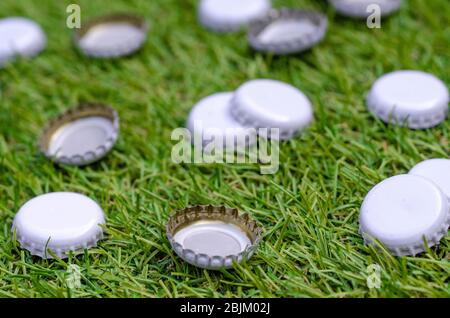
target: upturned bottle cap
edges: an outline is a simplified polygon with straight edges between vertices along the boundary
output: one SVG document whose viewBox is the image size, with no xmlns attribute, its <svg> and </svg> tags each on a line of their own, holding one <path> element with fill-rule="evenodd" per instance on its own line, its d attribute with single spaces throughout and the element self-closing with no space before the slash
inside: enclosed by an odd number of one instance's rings
<svg viewBox="0 0 450 318">
<path fill-rule="evenodd" d="M 41 152 L 49 159 L 57 163 L 79 166 L 86 165 L 96 161 L 102 158 L 112 149 L 118 138 L 119 130 L 119 118 L 117 112 L 111 107 L 100 104 L 82 104 L 63 113 L 49 123 L 41 135 L 39 145 Z"/>
<path fill-rule="evenodd" d="M 262 229 L 250 218 L 248 214 L 242 214 L 238 210 L 225 207 L 217 207 L 209 205 L 207 206 L 193 206 L 177 212 L 171 216 L 166 227 L 168 240 L 178 256 L 190 264 L 203 268 L 214 270 L 225 268 L 231 268 L 234 263 L 239 263 L 245 259 L 249 259 L 256 249 L 261 237 Z"/>
</svg>

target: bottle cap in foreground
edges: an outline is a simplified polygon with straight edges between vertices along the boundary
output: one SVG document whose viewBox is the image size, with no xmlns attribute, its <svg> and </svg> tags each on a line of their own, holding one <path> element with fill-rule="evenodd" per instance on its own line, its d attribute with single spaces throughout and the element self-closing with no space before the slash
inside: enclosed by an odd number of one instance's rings
<svg viewBox="0 0 450 318">
<path fill-rule="evenodd" d="M 447 233 L 450 222 L 450 204 L 448 199 L 434 183 L 422 177 L 411 175 L 399 175 L 384 180 L 369 191 L 363 202 L 360 213 L 360 231 L 366 243 L 372 244 L 376 238 L 385 245 L 396 256 L 415 255 L 425 250 L 424 237 L 429 247 L 436 245 Z"/>
<path fill-rule="evenodd" d="M 223 141 L 223 146 L 231 145 L 235 150 L 237 146 L 245 146 L 254 144 L 256 141 L 256 130 L 249 129 L 243 126 L 232 117 L 230 112 L 231 100 L 234 94 L 231 92 L 225 92 L 223 93 L 217 93 L 202 99 L 193 107 L 188 117 L 187 126 L 191 133 L 191 140 L 194 144 L 195 138 L 200 138 L 202 147 L 211 142 L 215 142 L 215 137 Z"/>
<path fill-rule="evenodd" d="M 116 14 L 97 18 L 82 26 L 75 34 L 74 40 L 78 48 L 87 56 L 98 58 L 115 58 L 129 55 L 141 48 L 147 37 L 148 26 L 146 22 L 143 18 L 137 16 L 126 14 Z"/>
<path fill-rule="evenodd" d="M 439 124 L 445 120 L 448 114 L 449 92 L 445 84 L 433 75 L 419 71 L 409 70 L 391 72 L 383 76 L 376 81 L 369 92 L 367 99 L 367 106 L 371 112 L 385 122 L 408 127 L 412 129 L 424 129 L 433 127 Z"/>
<path fill-rule="evenodd" d="M 59 258 L 67 258 L 69 251 L 77 252 L 95 246 L 99 240 L 103 238 L 103 230 L 101 226 L 105 224 L 104 214 L 99 205 L 91 199 L 81 194 L 69 192 L 55 192 L 38 196 L 30 200 L 23 205 L 15 216 L 13 224 L 13 230 L 22 248 L 28 250 L 32 255 L 36 255 L 45 258 L 53 258 L 52 253 Z"/>
<path fill-rule="evenodd" d="M 251 47 L 255 50 L 270 53 L 283 55 L 284 54 L 293 54 L 308 50 L 320 42 L 325 37 L 327 29 L 328 23 L 327 17 L 319 12 L 284 8 L 280 10 L 271 10 L 266 16 L 251 23 L 248 34 L 248 39 Z"/>
<path fill-rule="evenodd" d="M 119 118 L 117 112 L 110 107 L 100 104 L 83 104 L 83 105 L 70 109 L 53 120 L 49 124 L 44 130 L 40 139 L 40 150 L 46 157 L 58 163 L 79 166 L 86 165 L 96 161 L 104 157 L 112 148 L 117 141 L 119 130 Z"/>
<path fill-rule="evenodd" d="M 271 8 L 271 0 L 200 0 L 198 15 L 199 22 L 205 27 L 213 31 L 220 32 L 232 32 L 237 31 L 248 24 L 252 21 L 265 15 Z"/>
<path fill-rule="evenodd" d="M 370 16 L 373 12 L 372 5 L 376 5 L 380 8 L 382 16 L 387 16 L 399 10 L 402 4 L 402 0 L 329 0 L 330 2 L 337 12 L 344 16 L 355 18 L 366 18 Z"/>
<path fill-rule="evenodd" d="M 18 17 L 7 17 L 9 18 L 0 19 L 0 66 L 12 60 L 17 56 L 28 57 L 33 57 L 42 51 L 45 47 L 47 39 L 45 34 L 41 27 L 34 21 L 26 18 Z"/>
<path fill-rule="evenodd" d="M 241 214 L 238 210 L 225 207 L 203 206 L 193 206 L 180 211 L 171 216 L 166 227 L 168 238 L 172 247 L 180 258 L 191 264 L 199 267 L 214 270 L 225 268 L 231 268 L 234 262 L 239 263 L 243 260 L 251 257 L 255 250 L 261 238 L 262 229 L 246 214 Z"/>
<path fill-rule="evenodd" d="M 450 159 L 438 158 L 423 161 L 419 163 L 410 170 L 409 174 L 420 176 L 428 179 L 436 184 L 444 193 L 450 200 Z"/>
<path fill-rule="evenodd" d="M 313 111 L 311 103 L 305 94 L 295 87 L 286 83 L 269 79 L 256 79 L 245 83 L 237 89 L 232 100 L 232 105 L 231 110 L 233 117 L 243 125 L 247 127 L 262 128 L 274 128 L 279 129 L 279 138 L 283 140 L 292 138 L 299 132 L 305 129 L 313 121 Z"/>
</svg>

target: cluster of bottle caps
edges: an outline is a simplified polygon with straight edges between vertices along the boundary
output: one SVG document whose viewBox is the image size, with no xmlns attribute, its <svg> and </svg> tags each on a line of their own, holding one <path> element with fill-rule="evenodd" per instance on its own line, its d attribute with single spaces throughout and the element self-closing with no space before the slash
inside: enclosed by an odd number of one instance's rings
<svg viewBox="0 0 450 318">
<path fill-rule="evenodd" d="M 389 178 L 373 188 L 366 197 L 361 208 L 360 230 L 367 243 L 374 244 L 379 241 L 396 255 L 414 255 L 437 243 L 447 233 L 450 221 L 450 159 L 433 159 L 419 164 L 407 174 Z M 187 121 L 187 127 L 192 133 L 202 135 L 202 145 L 208 129 L 215 129 L 225 140 L 230 131 L 236 139 L 249 128 L 277 128 L 281 140 L 291 139 L 310 125 L 313 119 L 313 106 L 307 96 L 298 88 L 286 83 L 270 79 L 254 79 L 243 84 L 234 91 L 214 94 L 203 99 L 194 106 Z M 296 54 L 312 48 L 326 37 L 328 23 L 326 15 L 316 11 L 286 8 L 273 9 L 269 0 L 201 0 L 198 7 L 198 21 L 208 29 L 218 32 L 232 32 L 247 28 L 249 45 L 256 50 L 271 54 Z M 13 222 L 14 233 L 21 246 L 35 255 L 46 258 L 67 257 L 69 253 L 95 246 L 102 237 L 106 222 L 102 209 L 95 201 L 81 194 L 67 192 L 46 193 L 30 200 L 21 207 Z M 228 268 L 252 255 L 261 237 L 262 230 L 248 215 L 226 207 L 194 206 L 175 212 L 167 224 L 167 236 L 176 253 L 191 264 L 210 269 Z M 415 129 L 426 129 L 437 125 L 446 119 L 448 112 L 449 93 L 445 84 L 433 75 L 418 70 L 399 70 L 385 75 L 376 81 L 367 96 L 367 108 L 382 121 Z M 84 104 L 60 114 L 44 128 L 39 141 L 40 150 L 48 158 L 59 164 L 83 166 L 101 159 L 112 149 L 119 136 L 119 115 L 111 106 L 99 104 Z M 121 14 L 97 18 L 87 23 L 73 34 L 75 45 L 83 54 L 95 58 L 116 58 L 134 53 L 144 44 L 149 27 L 145 19 L 130 14 Z M 40 26 L 29 19 L 14 17 L 0 20 L 0 67 L 20 57 L 33 57 L 45 48 L 46 36 Z M 382 16 L 390 14 L 401 8 L 401 0 L 329 0 L 338 13 L 351 17 L 364 18 L 368 16 L 367 5 L 376 3 L 380 8 Z M 195 127 L 200 122 L 200 131 Z"/>
</svg>

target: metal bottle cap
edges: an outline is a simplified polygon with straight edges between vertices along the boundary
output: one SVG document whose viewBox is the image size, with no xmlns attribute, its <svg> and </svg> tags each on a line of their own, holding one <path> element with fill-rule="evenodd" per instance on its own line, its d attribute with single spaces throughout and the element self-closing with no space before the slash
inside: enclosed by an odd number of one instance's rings
<svg viewBox="0 0 450 318">
<path fill-rule="evenodd" d="M 215 141 L 215 137 L 223 141 L 224 148 L 229 145 L 233 147 L 238 146 L 246 146 L 253 145 L 256 141 L 256 131 L 246 128 L 233 118 L 230 111 L 231 103 L 234 93 L 231 92 L 217 93 L 204 98 L 197 103 L 192 109 L 188 117 L 187 126 L 191 133 L 193 144 L 196 136 L 202 140 L 202 146 L 205 146 L 211 142 Z M 227 140 L 233 140 L 234 144 L 227 144 Z"/>
<path fill-rule="evenodd" d="M 265 15 L 271 8 L 271 0 L 201 0 L 199 5 L 198 14 L 199 22 L 205 27 L 216 32 L 232 32 L 237 31 L 248 24 L 252 21 Z"/>
<path fill-rule="evenodd" d="M 119 118 L 117 112 L 110 107 L 100 104 L 85 104 L 68 110 L 50 122 L 41 135 L 39 146 L 42 153 L 48 158 L 58 163 L 79 166 L 86 165 L 102 158 L 109 152 L 117 141 L 119 130 Z"/>
<path fill-rule="evenodd" d="M 243 260 L 251 257 L 255 250 L 261 238 L 262 229 L 258 227 L 255 221 L 251 220 L 248 214 L 241 214 L 238 210 L 225 207 L 217 207 L 209 205 L 207 206 L 193 206 L 177 212 L 171 216 L 166 227 L 168 240 L 178 256 L 190 264 L 203 268 L 214 270 L 225 268 L 231 268 L 234 262 L 239 263 Z"/>
<path fill-rule="evenodd" d="M 367 97 L 367 106 L 371 112 L 385 122 L 408 127 L 412 129 L 424 129 L 433 127 L 439 124 L 446 119 L 448 112 L 448 105 L 450 98 L 449 92 L 445 84 L 439 79 L 433 75 L 421 71 L 409 70 L 391 72 L 383 76 L 374 83 Z"/>
<path fill-rule="evenodd" d="M 391 14 L 400 9 L 403 0 L 329 0 L 331 4 L 335 9 L 339 13 L 345 16 L 355 18 L 366 18 L 372 13 L 368 10 L 370 5 L 378 5 L 381 10 L 381 16 L 387 16 Z"/>
<path fill-rule="evenodd" d="M 26 202 L 19 210 L 14 219 L 13 226 L 13 230 L 22 248 L 28 250 L 32 255 L 36 255 L 45 258 L 53 258 L 52 253 L 60 258 L 67 258 L 69 251 L 79 252 L 81 250 L 96 246 L 98 240 L 103 239 L 103 231 L 102 227 L 105 223 L 104 215 L 100 206 L 93 200 L 81 194 L 69 192 L 56 192 L 40 195 Z M 47 253 L 49 249 L 51 253 Z"/>
<path fill-rule="evenodd" d="M 359 222 L 360 222 L 360 231 L 366 243 L 372 244 L 376 238 L 385 245 L 396 256 L 415 255 L 425 250 L 424 237 L 429 247 L 436 245 L 447 233 L 450 223 L 450 202 L 444 194 L 434 183 L 422 177 L 408 174 L 395 176 L 384 180 L 369 191 L 361 207 Z"/>
<path fill-rule="evenodd" d="M 9 18 L 0 19 L 0 66 L 12 60 L 17 56 L 32 57 L 41 52 L 45 47 L 47 39 L 45 34 L 41 27 L 35 21 L 21 17 L 7 17 Z"/>
<path fill-rule="evenodd" d="M 313 121 L 313 109 L 311 103 L 306 95 L 294 86 L 280 81 L 268 79 L 256 79 L 247 82 L 240 86 L 236 91 L 232 100 L 232 104 L 231 111 L 235 119 L 245 126 L 256 128 L 274 128 L 279 129 L 279 138 L 283 140 L 291 139 L 298 133 L 306 128 Z"/>
<path fill-rule="evenodd" d="M 147 37 L 148 25 L 146 21 L 142 18 L 137 16 L 126 14 L 118 14 L 100 17 L 89 22 L 76 31 L 74 38 L 76 46 L 86 55 L 97 58 L 115 58 L 129 55 L 141 48 Z"/>
<path fill-rule="evenodd" d="M 410 170 L 409 174 L 420 176 L 428 179 L 436 184 L 444 193 L 450 200 L 450 159 L 438 158 L 423 161 L 419 163 Z"/>
<path fill-rule="evenodd" d="M 251 47 L 256 50 L 280 55 L 298 53 L 310 49 L 321 41 L 326 34 L 328 23 L 327 17 L 319 12 L 286 8 L 278 10 L 272 10 L 265 17 L 251 23 L 248 34 L 248 39 Z"/>
</svg>

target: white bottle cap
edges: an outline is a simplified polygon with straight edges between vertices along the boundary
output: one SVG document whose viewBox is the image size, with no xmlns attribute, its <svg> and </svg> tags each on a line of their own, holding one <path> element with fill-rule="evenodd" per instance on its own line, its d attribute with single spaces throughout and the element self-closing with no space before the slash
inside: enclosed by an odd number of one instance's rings
<svg viewBox="0 0 450 318">
<path fill-rule="evenodd" d="M 245 126 L 257 128 L 275 128 L 279 129 L 280 139 L 290 139 L 298 132 L 304 129 L 310 124 L 313 119 L 313 111 L 312 106 L 308 98 L 298 89 L 286 83 L 269 79 L 258 79 L 247 82 L 238 88 L 232 100 L 232 104 L 231 111 L 235 119 Z"/>
<path fill-rule="evenodd" d="M 384 75 L 375 82 L 367 98 L 367 103 L 369 110 L 383 121 L 400 125 L 405 125 L 413 129 L 423 129 L 435 126 L 444 121 L 448 113 L 449 93 L 447 88 L 444 83 L 433 75 L 419 71 L 407 70 L 403 71 L 398 71 Z"/>
<path fill-rule="evenodd" d="M 247 25 L 252 21 L 265 15 L 271 8 L 271 0 L 202 0 L 199 5 L 198 18 L 200 23 L 208 29 L 218 32 L 234 32 Z"/>
<path fill-rule="evenodd" d="M 59 258 L 66 258 L 68 255 L 68 251 L 78 252 L 96 245 L 103 235 L 103 228 L 99 225 L 104 225 L 105 221 L 103 212 L 99 205 L 91 199 L 81 194 L 68 192 L 55 192 L 38 196 L 25 203 L 20 209 L 16 215 L 13 224 L 13 229 L 22 248 L 26 249 L 33 255 L 39 256 L 43 258 L 53 258 L 51 254 L 46 251 L 49 250 Z"/>
<path fill-rule="evenodd" d="M 246 128 L 239 123 L 231 116 L 230 109 L 230 102 L 233 96 L 232 92 L 226 92 L 222 93 L 217 93 L 202 99 L 193 107 L 188 117 L 187 126 L 191 133 L 191 140 L 194 144 L 195 138 L 200 138 L 202 147 L 210 143 L 216 138 L 223 141 L 223 147 L 227 146 L 227 140 L 229 140 L 228 145 L 233 147 L 238 146 L 253 145 L 256 141 L 256 130 Z M 230 142 L 234 139 L 234 143 Z"/>
<path fill-rule="evenodd" d="M 435 183 L 444 193 L 450 200 L 450 159 L 438 158 L 440 159 L 432 159 L 421 162 L 412 168 L 409 173 L 410 174 L 424 177 Z"/>
<path fill-rule="evenodd" d="M 381 16 L 387 16 L 399 10 L 402 4 L 402 0 L 330 0 L 330 2 L 336 10 L 336 11 L 342 15 L 354 18 L 366 18 L 370 16 L 373 12 L 371 5 L 377 5 L 381 10 Z"/>
<path fill-rule="evenodd" d="M 129 55 L 140 49 L 144 43 L 147 37 L 148 25 L 146 21 L 142 17 L 126 14 L 116 14 L 100 17 L 95 19 L 86 24 L 75 33 L 75 43 L 78 47 L 85 55 L 96 58 L 116 58 Z"/>
<path fill-rule="evenodd" d="M 17 56 L 32 57 L 38 54 L 45 48 L 46 42 L 46 35 L 38 24 L 32 20 L 20 17 L 7 17 L 9 18 L 0 19 L 0 66 L 12 60 Z"/>
<path fill-rule="evenodd" d="M 376 239 L 383 243 L 392 253 L 398 256 L 407 255 L 415 255 L 425 250 L 424 237 L 430 247 L 439 243 L 440 239 L 446 235 L 449 227 L 450 219 L 450 204 L 448 199 L 434 183 L 422 177 L 411 175 L 399 175 L 387 179 L 372 188 L 365 198 L 360 211 L 360 230 L 366 242 L 370 244 Z"/>
<path fill-rule="evenodd" d="M 251 23 L 248 33 L 248 40 L 251 47 L 258 51 L 281 55 L 299 53 L 309 49 L 316 45 L 325 37 L 328 25 L 327 17 L 320 12 L 285 8 L 278 10 L 271 10 L 266 16 Z"/>
</svg>

